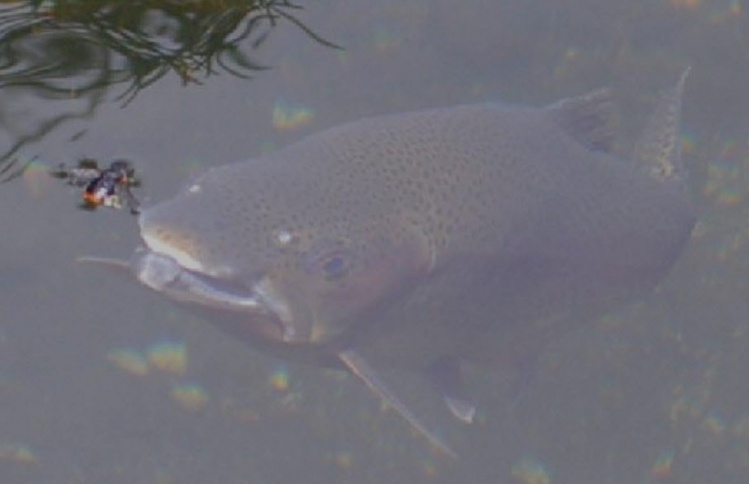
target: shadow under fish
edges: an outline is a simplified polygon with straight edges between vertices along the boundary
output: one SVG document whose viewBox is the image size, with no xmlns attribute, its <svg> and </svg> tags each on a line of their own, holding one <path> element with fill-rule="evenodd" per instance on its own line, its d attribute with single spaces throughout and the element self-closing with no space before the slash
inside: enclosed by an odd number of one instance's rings
<svg viewBox="0 0 749 484">
<path fill-rule="evenodd" d="M 521 365 L 537 355 L 552 340 L 621 303 L 645 294 L 662 280 L 688 241 L 696 218 L 686 192 L 679 137 L 680 106 L 687 71 L 675 87 L 664 93 L 629 161 L 612 157 L 611 94 L 605 89 L 540 108 L 510 107 L 498 104 L 467 105 L 370 118 L 329 129 L 262 157 L 209 170 L 172 198 L 144 210 L 138 219 L 144 244 L 128 262 L 88 258 L 130 271 L 140 283 L 176 302 L 188 305 L 219 327 L 252 346 L 291 360 L 345 367 L 397 411 L 436 447 L 453 456 L 454 452 L 395 396 L 376 370 L 392 366 L 422 372 L 440 392 L 451 413 L 461 421 L 472 422 L 476 409 L 460 378 L 462 363 Z"/>
</svg>

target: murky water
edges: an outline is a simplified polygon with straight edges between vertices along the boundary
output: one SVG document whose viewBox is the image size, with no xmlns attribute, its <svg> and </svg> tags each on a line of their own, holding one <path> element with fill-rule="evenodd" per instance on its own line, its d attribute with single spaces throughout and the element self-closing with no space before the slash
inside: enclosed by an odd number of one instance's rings
<svg viewBox="0 0 749 484">
<path fill-rule="evenodd" d="M 741 0 L 536 1 L 447 0 L 312 2 L 293 14 L 324 38 L 346 49 L 329 49 L 283 18 L 256 50 L 250 48 L 260 33 L 237 43 L 251 61 L 270 69 L 249 71 L 227 57 L 229 66 L 253 76 L 243 80 L 213 63 L 216 75 L 205 77 L 198 57 L 175 57 L 160 79 L 152 70 L 142 81 L 154 81 L 135 93 L 118 37 L 119 54 L 84 48 L 69 29 L 89 39 L 92 23 L 75 22 L 81 12 L 56 12 L 68 30 L 45 34 L 48 23 L 29 30 L 25 42 L 9 39 L 11 11 L 2 12 L 5 56 L 14 60 L 0 75 L 0 151 L 16 149 L 18 163 L 37 157 L 22 176 L 0 186 L 0 483 L 149 483 L 466 482 L 573 483 L 746 482 L 749 478 L 749 306 L 747 302 L 749 157 L 749 26 Z M 685 155 L 701 220 L 690 247 L 657 294 L 564 339 L 544 354 L 534 377 L 518 390 L 512 369 L 474 370 L 468 374 L 481 410 L 472 427 L 453 423 L 425 385 L 411 375 L 389 374 L 405 400 L 455 444 L 460 460 L 434 454 L 393 412 L 384 411 L 359 381 L 335 372 L 292 365 L 253 352 L 124 278 L 75 262 L 80 255 L 127 257 L 138 243 L 136 220 L 124 210 L 78 211 L 79 191 L 47 176 L 43 168 L 92 156 L 105 164 L 119 156 L 131 159 L 143 184 L 133 189 L 144 205 L 170 196 L 193 175 L 208 167 L 248 158 L 329 126 L 368 115 L 485 100 L 540 104 L 603 86 L 615 87 L 621 112 L 619 152 L 628 153 L 659 88 L 671 86 L 686 66 L 693 67 L 684 98 Z M 32 85 L 16 76 L 25 67 L 57 63 L 73 67 Z M 152 7 L 142 26 L 165 37 L 180 24 Z"/>
</svg>

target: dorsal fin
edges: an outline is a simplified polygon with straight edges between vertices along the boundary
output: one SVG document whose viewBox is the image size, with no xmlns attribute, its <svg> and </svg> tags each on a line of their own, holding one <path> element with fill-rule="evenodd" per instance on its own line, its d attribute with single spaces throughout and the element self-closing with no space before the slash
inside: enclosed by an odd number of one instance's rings
<svg viewBox="0 0 749 484">
<path fill-rule="evenodd" d="M 573 138 L 591 150 L 596 151 L 610 152 L 614 137 L 614 131 L 612 127 L 613 111 L 612 92 L 608 89 L 600 89 L 581 96 L 563 99 L 553 104 L 547 108 L 558 125 Z"/>
<path fill-rule="evenodd" d="M 640 139 L 636 145 L 633 154 L 633 158 L 650 177 L 665 183 L 683 183 L 686 175 L 681 157 L 680 128 L 681 102 L 685 81 L 691 68 L 687 68 L 682 75 L 677 85 L 664 93 L 647 123 Z"/>
</svg>

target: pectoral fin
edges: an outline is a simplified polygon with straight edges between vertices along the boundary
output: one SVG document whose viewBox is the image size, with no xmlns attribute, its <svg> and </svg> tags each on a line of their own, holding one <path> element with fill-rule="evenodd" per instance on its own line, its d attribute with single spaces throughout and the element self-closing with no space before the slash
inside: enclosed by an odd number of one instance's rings
<svg viewBox="0 0 749 484">
<path fill-rule="evenodd" d="M 456 358 L 442 358 L 432 365 L 428 371 L 428 377 L 434 387 L 442 396 L 448 408 L 455 417 L 466 423 L 472 423 L 476 411 L 476 407 L 470 400 L 466 392 L 461 373 L 460 360 Z"/>
<path fill-rule="evenodd" d="M 455 452 L 448 446 L 434 433 L 425 426 L 395 395 L 390 389 L 381 379 L 377 373 L 369 364 L 369 363 L 355 352 L 348 350 L 338 354 L 339 358 L 353 374 L 360 378 L 371 390 L 399 413 L 404 418 L 434 446 L 454 458 L 458 458 Z"/>
</svg>

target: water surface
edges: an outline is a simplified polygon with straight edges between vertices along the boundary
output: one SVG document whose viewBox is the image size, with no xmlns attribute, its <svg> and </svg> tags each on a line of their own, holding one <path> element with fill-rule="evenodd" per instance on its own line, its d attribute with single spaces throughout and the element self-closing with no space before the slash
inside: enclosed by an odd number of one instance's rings
<svg viewBox="0 0 749 484">
<path fill-rule="evenodd" d="M 295 15 L 317 33 L 345 49 L 328 48 L 283 19 L 255 51 L 253 35 L 237 44 L 260 66 L 248 81 L 219 68 L 210 76 L 175 66 L 131 97 L 115 58 L 106 89 L 81 89 L 102 72 L 87 68 L 55 79 L 56 93 L 3 83 L 0 92 L 0 150 L 17 146 L 18 160 L 38 159 L 22 176 L 0 187 L 0 482 L 173 483 L 428 482 L 519 483 L 746 482 L 749 478 L 749 391 L 744 372 L 749 364 L 748 241 L 749 98 L 745 82 L 749 77 L 747 16 L 740 1 L 543 1 L 447 0 L 308 2 Z M 543 354 L 534 376 L 518 391 L 514 369 L 471 370 L 468 375 L 481 413 L 470 428 L 453 422 L 423 383 L 411 375 L 388 374 L 406 400 L 453 443 L 462 457 L 457 462 L 435 454 L 398 416 L 385 410 L 354 377 L 288 364 L 252 352 L 135 284 L 75 262 L 77 255 L 127 256 L 138 243 L 136 220 L 122 210 L 77 211 L 77 191 L 45 176 L 41 167 L 90 156 L 106 162 L 120 156 L 132 159 L 145 183 L 136 191 L 146 205 L 170 196 L 193 175 L 209 167 L 245 159 L 329 126 L 370 115 L 490 99 L 537 105 L 604 86 L 615 87 L 620 108 L 618 153 L 628 154 L 660 88 L 671 86 L 688 65 L 693 66 L 684 101 L 685 156 L 701 221 L 687 251 L 657 294 L 565 338 Z M 32 39 L 32 54 L 74 62 L 76 43 Z M 109 60 L 100 53 L 88 59 L 94 68 Z M 158 8 L 147 26 L 164 26 Z M 69 115 L 44 133 L 45 122 Z M 25 61 L 19 59 L 5 74 L 19 70 Z"/>
</svg>

